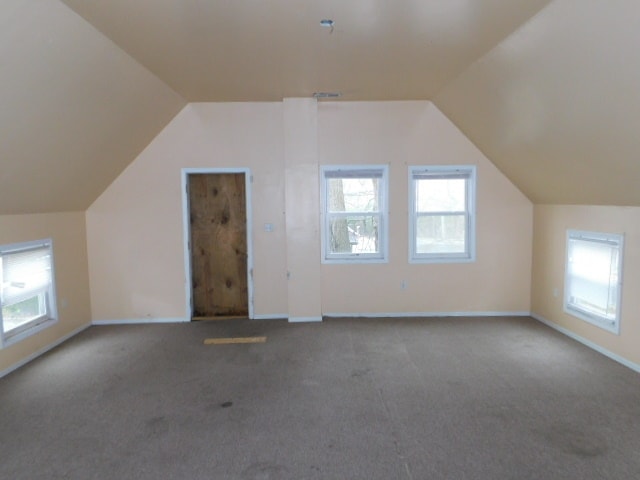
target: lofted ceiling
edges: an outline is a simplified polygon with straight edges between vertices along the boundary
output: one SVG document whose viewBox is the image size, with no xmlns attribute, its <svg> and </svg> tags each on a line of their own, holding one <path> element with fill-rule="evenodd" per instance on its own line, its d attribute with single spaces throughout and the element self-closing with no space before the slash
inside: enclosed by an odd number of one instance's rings
<svg viewBox="0 0 640 480">
<path fill-rule="evenodd" d="M 268 0 L 62 0 L 190 102 L 219 101 L 279 101 L 286 97 L 307 97 L 318 91 L 341 91 L 345 100 L 428 99 L 472 62 L 491 49 L 550 1 L 542 0 Z M 319 26 L 322 19 L 332 19 L 335 23 L 333 30 Z"/>
<path fill-rule="evenodd" d="M 187 102 L 222 101 L 278 101 L 288 97 L 307 97 L 318 91 L 341 92 L 344 101 L 417 99 L 432 101 L 535 203 L 559 203 L 640 205 L 640 162 L 635 158 L 640 149 L 640 97 L 635 90 L 640 83 L 640 61 L 636 51 L 640 40 L 640 2 L 632 0 L 364 0 L 2 0 L 0 10 L 0 214 L 86 209 Z M 333 29 L 319 25 L 322 19 L 333 19 Z"/>
<path fill-rule="evenodd" d="M 555 0 L 490 52 L 472 64 L 434 98 L 436 104 L 534 203 L 567 204 L 640 205 L 640 3 L 636 0 Z"/>
<path fill-rule="evenodd" d="M 185 104 L 183 99 L 147 70 L 60 2 L 48 0 L 1 0 L 0 10 L 0 214 L 85 210 Z"/>
</svg>

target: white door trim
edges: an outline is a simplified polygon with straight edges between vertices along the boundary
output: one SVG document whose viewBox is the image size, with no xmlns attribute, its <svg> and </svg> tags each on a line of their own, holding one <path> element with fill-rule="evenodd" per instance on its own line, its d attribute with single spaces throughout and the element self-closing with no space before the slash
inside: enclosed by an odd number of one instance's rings
<svg viewBox="0 0 640 480">
<path fill-rule="evenodd" d="M 188 186 L 188 178 L 190 174 L 224 174 L 243 173 L 245 176 L 245 199 L 247 247 L 247 276 L 248 298 L 248 308 L 249 318 L 254 319 L 253 296 L 253 271 L 252 216 L 251 184 L 252 176 L 249 168 L 181 168 L 181 175 L 182 203 L 183 211 L 183 231 L 185 278 L 186 310 L 186 317 L 188 321 L 192 319 L 192 279 L 191 262 L 190 239 L 190 210 Z"/>
</svg>

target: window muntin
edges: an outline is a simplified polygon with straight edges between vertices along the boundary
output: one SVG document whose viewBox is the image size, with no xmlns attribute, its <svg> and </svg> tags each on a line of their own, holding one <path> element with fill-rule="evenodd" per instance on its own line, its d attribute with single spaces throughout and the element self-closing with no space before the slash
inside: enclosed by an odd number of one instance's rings
<svg viewBox="0 0 640 480">
<path fill-rule="evenodd" d="M 332 167 L 326 166 L 322 168 L 323 242 L 323 262 L 330 263 L 353 262 L 386 262 L 386 224 L 387 166 L 360 166 Z"/>
<path fill-rule="evenodd" d="M 566 312 L 614 333 L 618 333 L 619 329 L 622 271 L 623 235 L 569 230 L 567 234 L 567 248 L 564 307 Z"/>
<path fill-rule="evenodd" d="M 56 321 L 55 305 L 52 245 L 50 240 L 9 245 L 0 247 L 0 340 L 6 345 L 17 341 L 39 330 L 45 323 Z"/>
<path fill-rule="evenodd" d="M 475 166 L 442 166 L 420 167 L 410 167 L 409 175 L 410 193 L 410 262 L 458 262 L 473 261 L 475 257 Z"/>
</svg>

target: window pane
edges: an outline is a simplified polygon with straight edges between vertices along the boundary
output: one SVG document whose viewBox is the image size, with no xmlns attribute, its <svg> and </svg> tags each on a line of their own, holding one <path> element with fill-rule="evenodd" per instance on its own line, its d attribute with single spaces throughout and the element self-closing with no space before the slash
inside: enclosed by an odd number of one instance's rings
<svg viewBox="0 0 640 480">
<path fill-rule="evenodd" d="M 460 215 L 433 215 L 419 216 L 416 220 L 416 253 L 421 254 L 456 253 L 466 253 L 465 241 L 466 235 L 466 216 L 462 214 Z"/>
<path fill-rule="evenodd" d="M 333 217 L 329 219 L 329 227 L 330 225 L 328 250 L 330 254 L 341 253 L 379 253 L 379 240 L 378 233 L 379 219 L 377 215 L 371 216 L 357 215 L 359 216 L 347 216 Z"/>
<path fill-rule="evenodd" d="M 49 288 L 52 281 L 51 274 L 51 253 L 49 247 L 42 247 L 14 253 L 7 253 L 3 255 L 2 268 L 2 280 L 0 296 L 3 304 L 13 304 L 31 298 Z"/>
<path fill-rule="evenodd" d="M 386 219 L 387 211 L 386 193 L 388 185 L 388 169 L 386 165 L 368 165 L 354 166 L 321 167 L 321 178 L 323 194 L 322 215 L 322 232 L 323 244 L 322 259 L 323 263 L 377 263 L 386 261 L 387 236 L 388 236 Z"/>
<path fill-rule="evenodd" d="M 330 212 L 379 212 L 379 194 L 380 178 L 327 178 L 327 184 L 328 206 Z"/>
<path fill-rule="evenodd" d="M 0 327 L 0 341 L 4 345 L 12 344 L 56 322 L 52 248 L 51 241 L 46 239 L 0 246 L 0 311 L 2 321 Z"/>
<path fill-rule="evenodd" d="M 44 300 L 45 294 L 43 293 L 38 295 L 11 305 L 2 305 L 2 314 L 5 332 L 9 332 L 14 329 L 42 316 L 46 315 L 46 303 Z"/>
<path fill-rule="evenodd" d="M 617 311 L 618 257 L 619 250 L 617 246 L 600 242 L 575 239 L 569 239 L 568 275 L 569 281 L 567 286 L 569 304 L 585 311 L 615 321 Z"/>
<path fill-rule="evenodd" d="M 462 178 L 457 178 L 453 179 L 419 179 L 415 180 L 416 190 L 416 208 L 418 212 L 463 212 L 466 208 L 466 179 Z"/>
</svg>

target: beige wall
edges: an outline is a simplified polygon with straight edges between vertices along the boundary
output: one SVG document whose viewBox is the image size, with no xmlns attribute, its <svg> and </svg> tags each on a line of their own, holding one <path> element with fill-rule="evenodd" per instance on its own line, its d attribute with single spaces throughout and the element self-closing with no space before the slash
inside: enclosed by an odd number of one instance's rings
<svg viewBox="0 0 640 480">
<path fill-rule="evenodd" d="M 0 144 L 0 213 L 5 214 L 20 214 L 85 210 L 128 164 L 186 104 L 185 100 L 136 60 L 60 1 L 38 0 L 1 0 L 0 5 L 0 66 L 0 126 L 2 134 Z"/>
<path fill-rule="evenodd" d="M 640 297 L 637 292 L 640 291 L 640 208 L 636 207 L 564 206 L 551 206 L 541 205 L 535 207 L 534 222 L 532 312 L 548 321 L 633 363 L 640 366 Z M 608 332 L 564 312 L 563 307 L 566 237 L 566 229 L 573 229 L 612 233 L 621 233 L 625 235 L 623 274 L 622 306 L 619 335 Z M 558 295 L 554 297 L 554 289 L 558 289 Z"/>
<path fill-rule="evenodd" d="M 285 315 L 287 310 L 286 259 L 285 244 L 282 103 L 203 103 L 187 105 L 95 202 L 87 211 L 87 232 L 93 320 L 160 319 L 186 318 L 186 306 L 181 177 L 181 168 L 250 167 L 254 179 L 252 184 L 255 297 L 254 310 L 256 315 L 268 314 Z M 264 223 L 273 223 L 274 232 L 264 232 Z"/>
<path fill-rule="evenodd" d="M 532 205 L 434 105 L 428 102 L 366 102 L 356 103 L 334 102 L 319 105 L 319 160 L 321 164 L 389 164 L 390 190 L 390 230 L 389 263 L 364 265 L 323 265 L 323 313 L 482 312 L 529 312 L 532 221 Z M 477 262 L 464 264 L 408 264 L 408 165 L 463 164 L 477 166 Z M 402 280 L 407 288 L 401 289 Z"/>
<path fill-rule="evenodd" d="M 62 338 L 90 323 L 89 282 L 88 277 L 85 220 L 84 212 L 37 214 L 27 215 L 0 215 L 0 244 L 7 244 L 47 238 L 52 238 L 59 322 L 52 326 L 20 342 L 0 350 L 0 372 L 24 360 L 34 353 L 43 349 Z"/>
<path fill-rule="evenodd" d="M 379 265 L 321 265 L 322 313 L 517 312 L 530 311 L 532 204 L 429 102 L 413 101 L 405 102 L 320 102 L 317 107 L 317 144 L 299 149 L 320 164 L 390 164 L 391 228 L 390 263 Z M 171 122 L 87 211 L 87 231 L 93 320 L 185 318 L 186 311 L 180 171 L 184 167 L 249 167 L 253 174 L 254 313 L 257 317 L 289 315 L 289 293 L 300 286 L 294 277 L 287 283 L 288 249 L 294 236 L 284 219 L 287 206 L 297 199 L 285 198 L 285 138 L 291 138 L 294 127 L 285 121 L 284 103 L 212 103 L 190 104 Z M 407 164 L 472 164 L 478 166 L 478 261 L 472 264 L 432 265 L 408 265 Z M 309 189 L 302 197 L 311 217 L 317 218 L 319 207 L 318 189 Z M 295 174 L 308 173 L 303 181 L 317 186 L 318 172 L 311 159 Z M 264 232 L 264 223 L 273 223 L 274 232 Z M 408 288 L 400 291 L 400 280 L 406 280 Z M 308 259 L 317 268 L 320 257 Z"/>
</svg>

